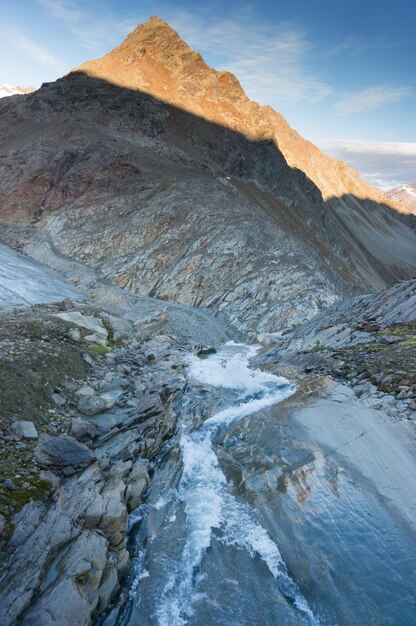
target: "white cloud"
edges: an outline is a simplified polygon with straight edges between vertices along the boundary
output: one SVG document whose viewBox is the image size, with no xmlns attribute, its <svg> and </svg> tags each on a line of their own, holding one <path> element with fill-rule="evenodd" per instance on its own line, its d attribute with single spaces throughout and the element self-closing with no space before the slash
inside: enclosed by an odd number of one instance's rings
<svg viewBox="0 0 416 626">
<path fill-rule="evenodd" d="M 7 36 L 12 45 L 32 59 L 43 65 L 48 66 L 61 73 L 67 72 L 68 68 L 64 61 L 49 51 L 48 49 L 27 37 L 20 29 L 13 29 L 8 32 Z"/>
<path fill-rule="evenodd" d="M 322 141 L 318 143 L 323 149 L 327 149 L 333 151 L 342 151 L 348 153 L 374 154 L 389 155 L 395 155 L 412 156 L 416 157 L 416 142 L 399 142 L 377 141 L 353 140 L 340 140 L 338 141 Z"/>
<path fill-rule="evenodd" d="M 396 87 L 387 85 L 371 86 L 355 93 L 346 93 L 341 100 L 335 104 L 335 109 L 338 115 L 344 116 L 359 113 L 376 109 L 388 104 L 398 102 L 412 95 L 412 90 L 407 87 Z"/>
<path fill-rule="evenodd" d="M 260 23 L 250 13 L 219 20 L 210 16 L 205 19 L 183 12 L 176 12 L 167 18 L 169 22 L 189 44 L 203 54 L 218 59 L 217 68 L 230 71 L 237 76 L 250 97 L 265 104 L 271 101 L 284 103 L 321 101 L 332 93 L 332 89 L 318 73 L 310 67 L 309 62 L 314 47 L 305 32 L 291 24 L 285 23 L 275 26 L 270 26 Z"/>
<path fill-rule="evenodd" d="M 403 184 L 403 180 L 398 180 L 394 178 L 388 179 L 390 178 L 383 177 L 381 173 L 377 172 L 373 173 L 366 172 L 362 172 L 361 174 L 363 178 L 373 186 L 383 191 L 388 191 L 395 187 L 399 187 Z"/>
<path fill-rule="evenodd" d="M 360 173 L 364 179 L 380 189 L 385 190 L 416 180 L 416 142 L 399 142 L 352 140 L 341 140 L 337 141 L 321 141 L 316 143 L 326 152 L 341 159 Z"/>
</svg>

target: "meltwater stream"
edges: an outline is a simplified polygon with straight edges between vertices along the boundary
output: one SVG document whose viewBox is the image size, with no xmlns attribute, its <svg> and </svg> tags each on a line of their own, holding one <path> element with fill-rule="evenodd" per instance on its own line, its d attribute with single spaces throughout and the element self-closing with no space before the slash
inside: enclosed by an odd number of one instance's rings
<svg viewBox="0 0 416 626">
<path fill-rule="evenodd" d="M 278 403 L 294 393 L 295 387 L 287 379 L 250 367 L 250 359 L 258 352 L 256 347 L 229 342 L 221 352 L 203 359 L 190 355 L 187 360 L 187 374 L 191 388 L 198 390 L 203 402 L 192 403 L 192 397 L 181 418 L 179 444 L 179 465 L 174 451 L 159 479 L 159 489 L 149 495 L 147 503 L 133 515 L 133 520 L 140 520 L 140 527 L 136 539 L 136 555 L 129 603 L 119 624 L 139 625 L 180 626 L 187 624 L 211 625 L 264 624 L 256 606 L 251 607 L 253 615 L 238 616 L 247 600 L 253 605 L 259 579 L 266 577 L 269 581 L 263 590 L 265 598 L 257 598 L 264 610 L 274 616 L 276 623 L 295 624 L 320 624 L 297 585 L 290 576 L 277 544 L 259 520 L 255 509 L 235 496 L 219 464 L 216 452 L 216 440 L 231 424 Z M 253 598 L 248 599 L 250 586 Z"/>
<path fill-rule="evenodd" d="M 211 544 L 213 531 L 220 531 L 219 540 L 224 546 L 234 546 L 244 549 L 252 556 L 256 554 L 264 561 L 273 576 L 280 591 L 312 623 L 318 623 L 294 582 L 289 575 L 277 545 L 273 542 L 268 533 L 256 520 L 254 512 L 249 506 L 238 501 L 231 493 L 225 476 L 220 468 L 215 451 L 215 438 L 217 433 L 234 421 L 255 413 L 284 399 L 294 393 L 294 387 L 284 378 L 250 368 L 249 360 L 256 352 L 256 348 L 230 343 L 227 350 L 203 360 L 193 356 L 189 357 L 188 377 L 191 381 L 237 392 L 230 405 L 208 417 L 195 431 L 190 424 L 184 424 L 180 441 L 183 469 L 178 489 L 178 498 L 183 503 L 186 520 L 186 536 L 181 557 L 161 594 L 161 601 L 156 613 L 161 626 L 183 626 L 193 615 L 193 604 L 199 598 L 198 583 L 198 573 L 205 554 Z"/>
<path fill-rule="evenodd" d="M 406 424 L 392 423 L 379 412 L 367 409 L 341 384 L 324 397 L 302 405 L 303 383 L 299 383 L 298 400 L 289 412 L 281 402 L 296 390 L 288 380 L 249 366 L 256 348 L 228 343 L 221 352 L 204 359 L 189 355 L 185 366 L 190 387 L 177 410 L 180 415 L 179 430 L 157 462 L 145 503 L 131 514 L 130 547 L 132 558 L 131 572 L 119 602 L 105 621 L 105 626 L 313 626 L 415 626 L 416 604 L 416 495 L 416 464 L 408 448 Z"/>
</svg>

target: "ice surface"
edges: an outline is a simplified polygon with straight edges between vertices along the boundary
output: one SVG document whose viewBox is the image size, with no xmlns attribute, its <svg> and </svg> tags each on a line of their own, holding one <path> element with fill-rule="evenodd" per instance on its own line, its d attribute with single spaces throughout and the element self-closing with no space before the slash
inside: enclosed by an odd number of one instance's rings
<svg viewBox="0 0 416 626">
<path fill-rule="evenodd" d="M 12 305 L 23 304 L 29 305 L 59 301 L 65 298 L 79 299 L 83 297 L 81 292 L 72 285 L 64 280 L 59 274 L 28 258 L 0 243 L 0 306 L 3 307 Z"/>
</svg>

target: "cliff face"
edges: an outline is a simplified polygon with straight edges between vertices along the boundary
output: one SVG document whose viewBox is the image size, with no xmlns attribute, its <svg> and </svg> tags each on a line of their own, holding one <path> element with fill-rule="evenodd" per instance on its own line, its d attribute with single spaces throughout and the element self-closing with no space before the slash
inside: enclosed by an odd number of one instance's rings
<svg viewBox="0 0 416 626">
<path fill-rule="evenodd" d="M 416 272 L 416 237 L 375 192 L 342 163 L 328 157 L 293 131 L 280 115 L 249 100 L 234 75 L 213 70 L 163 21 L 156 17 L 134 30 L 120 46 L 100 59 L 88 62 L 67 76 L 13 102 L 0 103 L 0 217 L 7 222 L 32 222 L 48 231 L 59 250 L 92 266 L 120 285 L 143 294 L 209 308 L 226 316 L 233 324 L 246 331 L 264 330 L 272 331 L 296 325 L 345 295 L 384 286 Z"/>
</svg>

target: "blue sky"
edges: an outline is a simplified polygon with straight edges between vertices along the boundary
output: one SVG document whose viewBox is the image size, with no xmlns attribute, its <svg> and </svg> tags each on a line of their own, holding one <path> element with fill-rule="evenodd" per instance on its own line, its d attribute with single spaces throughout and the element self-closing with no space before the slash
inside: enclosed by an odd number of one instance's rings
<svg viewBox="0 0 416 626">
<path fill-rule="evenodd" d="M 237 75 L 249 96 L 263 104 L 270 104 L 287 118 L 290 124 L 304 136 L 350 163 L 373 183 L 386 187 L 416 179 L 416 4 L 415 0 L 284 0 L 250 2 L 227 1 L 197 2 L 183 1 L 143 2 L 135 0 L 16 0 L 2 3 L 0 11 L 0 83 L 38 86 L 43 82 L 53 80 L 89 58 L 100 56 L 116 45 L 139 23 L 156 14 L 169 22 L 190 45 L 201 53 L 209 64 L 219 69 L 228 69 Z"/>
</svg>

